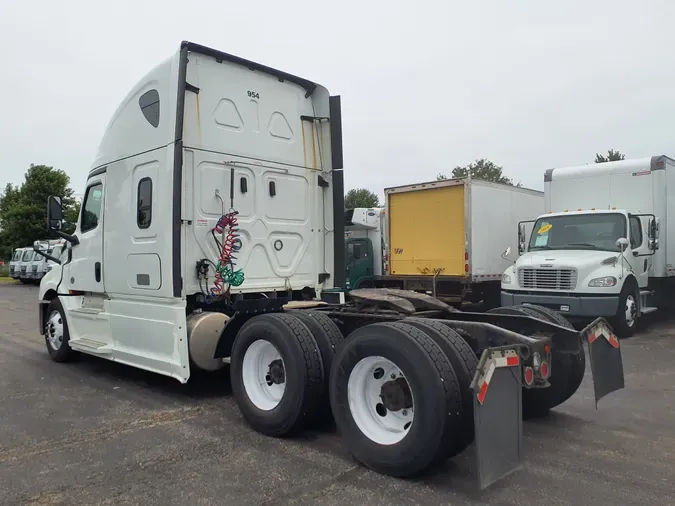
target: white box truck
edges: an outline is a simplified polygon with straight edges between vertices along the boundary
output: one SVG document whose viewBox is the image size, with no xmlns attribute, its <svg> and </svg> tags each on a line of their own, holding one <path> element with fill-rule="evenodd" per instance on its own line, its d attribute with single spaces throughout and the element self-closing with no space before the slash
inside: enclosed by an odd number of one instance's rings
<svg viewBox="0 0 675 506">
<path fill-rule="evenodd" d="M 512 234 L 518 223 L 544 211 L 544 192 L 503 184 L 467 178 L 458 178 L 389 188 L 385 189 L 386 205 L 384 209 L 359 209 L 346 211 L 346 282 L 348 288 L 377 287 L 397 288 L 428 293 L 448 303 L 459 306 L 464 302 L 482 302 L 485 310 L 499 306 L 502 273 L 511 262 L 502 256 L 505 245 L 517 248 L 517 238 Z"/>
<path fill-rule="evenodd" d="M 511 305 L 538 304 L 558 311 L 573 320 L 585 321 L 600 316 L 609 318 L 619 336 L 629 336 L 635 331 L 639 318 L 672 300 L 675 275 L 675 231 L 669 232 L 675 225 L 675 197 L 671 190 L 675 189 L 675 161 L 664 155 L 644 158 L 609 162 L 583 166 L 551 169 L 545 172 L 545 195 L 547 212 L 537 218 L 529 236 L 523 229 L 519 230 L 521 255 L 514 264 L 505 271 L 502 281 L 502 303 Z"/>
<path fill-rule="evenodd" d="M 574 394 L 584 374 L 585 354 L 581 339 L 590 332 L 601 337 L 590 359 L 599 397 L 624 387 L 620 351 L 610 345 L 612 328 L 601 318 L 580 332 L 560 324 L 559 317 L 544 308 L 508 309 L 488 314 L 459 312 L 431 296 L 400 290 L 344 290 L 344 207 L 340 100 L 317 83 L 210 48 L 185 41 L 175 55 L 154 68 L 129 92 L 110 121 L 88 176 L 80 216 L 73 236 L 61 231 L 63 213 L 59 197 L 49 197 L 48 229 L 68 242 L 66 255 L 42 279 L 39 292 L 39 325 L 52 360 L 65 363 L 77 353 L 86 353 L 186 381 L 196 372 L 220 369 L 228 357 L 233 395 L 248 424 L 264 434 L 282 436 L 317 422 L 331 413 L 348 449 L 360 461 L 375 470 L 397 476 L 411 476 L 462 451 L 476 438 L 481 484 L 485 486 L 518 466 L 522 455 L 522 413 L 545 413 Z"/>
</svg>

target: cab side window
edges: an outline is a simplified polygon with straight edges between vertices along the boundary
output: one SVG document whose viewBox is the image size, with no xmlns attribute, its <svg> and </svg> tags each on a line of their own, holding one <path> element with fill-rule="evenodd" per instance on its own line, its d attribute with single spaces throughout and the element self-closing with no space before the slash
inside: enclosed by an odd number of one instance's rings
<svg viewBox="0 0 675 506">
<path fill-rule="evenodd" d="M 103 187 L 100 182 L 89 187 L 87 190 L 82 207 L 81 224 L 81 232 L 84 233 L 94 229 L 97 227 L 101 214 L 103 191 Z"/>
<path fill-rule="evenodd" d="M 641 223 L 638 217 L 630 217 L 630 243 L 631 249 L 635 249 L 641 246 L 643 241 Z"/>
</svg>

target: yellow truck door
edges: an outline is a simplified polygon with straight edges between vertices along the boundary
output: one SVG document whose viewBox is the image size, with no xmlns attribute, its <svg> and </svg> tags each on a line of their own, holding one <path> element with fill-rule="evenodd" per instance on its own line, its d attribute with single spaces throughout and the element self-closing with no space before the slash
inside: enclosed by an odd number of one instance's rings
<svg viewBox="0 0 675 506">
<path fill-rule="evenodd" d="M 432 187 L 405 189 L 391 189 L 388 195 L 391 266 L 391 275 L 433 275 L 439 268 L 441 276 L 465 276 L 465 216 L 464 203 L 465 187 L 462 181 L 448 181 Z"/>
</svg>

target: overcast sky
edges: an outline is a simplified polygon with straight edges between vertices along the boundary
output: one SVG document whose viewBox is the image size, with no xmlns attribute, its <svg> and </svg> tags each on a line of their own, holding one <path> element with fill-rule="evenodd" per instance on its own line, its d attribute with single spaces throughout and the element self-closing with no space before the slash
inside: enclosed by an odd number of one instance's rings
<svg viewBox="0 0 675 506">
<path fill-rule="evenodd" d="M 3 49 L 0 85 L 0 183 L 19 183 L 30 163 L 53 165 L 69 173 L 74 190 L 81 192 L 91 162 L 108 119 L 127 92 L 151 67 L 177 50 L 181 40 L 191 40 L 314 80 L 342 97 L 346 188 L 366 187 L 382 195 L 383 187 L 434 179 L 436 175 L 484 156 L 503 166 L 505 174 L 531 188 L 543 189 L 543 173 L 546 168 L 592 162 L 596 152 L 614 148 L 634 157 L 664 154 L 675 157 L 675 39 L 669 27 L 675 13 L 675 2 L 642 0 L 584 1 L 499 0 L 467 1 L 452 0 L 303 2 L 292 0 L 258 2 L 147 0 L 105 2 L 76 0 L 0 1 L 0 44 Z"/>
</svg>

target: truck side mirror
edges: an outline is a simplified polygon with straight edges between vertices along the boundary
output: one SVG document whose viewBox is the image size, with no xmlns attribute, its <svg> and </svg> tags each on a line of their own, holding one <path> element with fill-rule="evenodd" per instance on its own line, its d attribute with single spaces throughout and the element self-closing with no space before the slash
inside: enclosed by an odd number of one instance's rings
<svg viewBox="0 0 675 506">
<path fill-rule="evenodd" d="M 62 225 L 63 217 L 63 212 L 61 198 L 53 195 L 48 197 L 48 208 L 47 212 L 48 224 L 48 230 L 60 230 Z"/>
<path fill-rule="evenodd" d="M 627 238 L 623 237 L 618 239 L 617 240 L 615 244 L 616 244 L 617 248 L 619 248 L 621 252 L 624 252 L 627 248 L 629 244 L 629 242 Z"/>
<path fill-rule="evenodd" d="M 659 218 L 654 217 L 649 220 L 648 233 L 648 237 L 651 239 L 658 239 L 659 235 Z"/>
<path fill-rule="evenodd" d="M 518 251 L 519 255 L 523 254 L 526 248 L 526 231 L 524 223 L 519 223 L 518 228 Z"/>
</svg>

